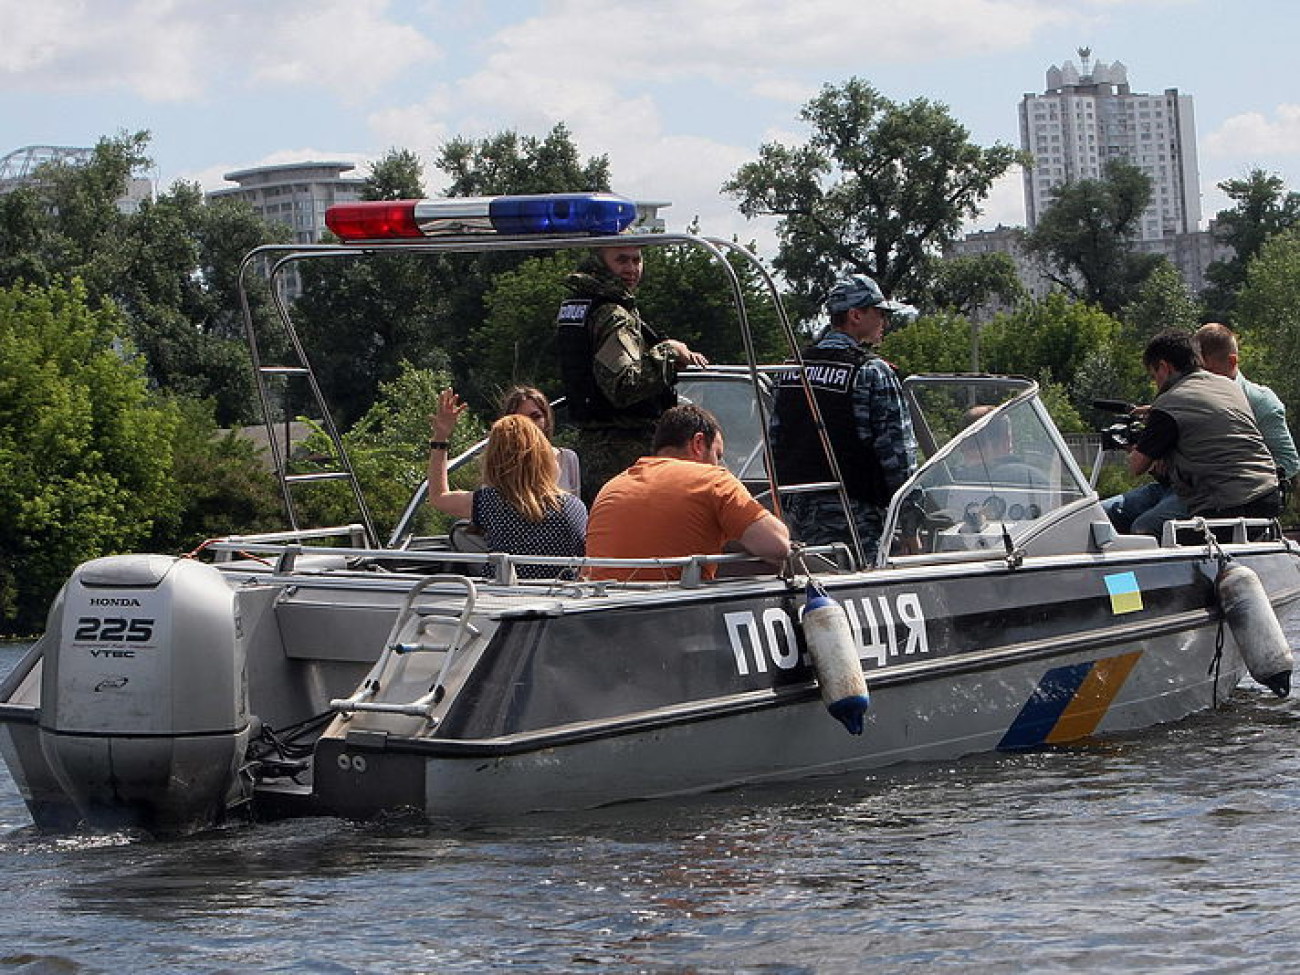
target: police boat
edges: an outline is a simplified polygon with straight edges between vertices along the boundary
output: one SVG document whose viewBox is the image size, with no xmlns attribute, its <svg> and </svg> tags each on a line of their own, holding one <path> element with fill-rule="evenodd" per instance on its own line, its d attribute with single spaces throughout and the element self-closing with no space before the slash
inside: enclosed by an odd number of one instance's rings
<svg viewBox="0 0 1300 975">
<path fill-rule="evenodd" d="M 583 560 L 461 551 L 455 535 L 422 533 L 423 488 L 386 540 L 381 540 L 279 289 L 277 335 L 246 312 L 247 337 L 268 427 L 275 383 L 298 379 L 311 390 L 334 451 L 330 469 L 297 474 L 273 429 L 268 439 L 288 519 L 283 532 L 215 539 L 196 557 L 117 555 L 81 564 L 51 605 L 46 632 L 0 685 L 0 750 L 38 828 L 137 827 L 159 835 L 201 830 L 234 819 L 304 814 L 362 818 L 410 812 L 434 820 L 477 822 L 544 810 L 569 810 L 994 751 L 1037 748 L 1141 729 L 1226 704 L 1248 673 L 1280 695 L 1288 691 L 1293 658 L 1277 621 L 1300 600 L 1300 549 L 1269 519 L 1171 522 L 1162 539 L 1117 535 L 1101 510 L 1092 482 L 1028 380 L 985 376 L 910 376 L 904 384 L 925 462 L 891 500 L 879 555 L 865 563 L 855 540 L 799 551 L 779 572 L 738 553 L 616 563 L 681 569 L 676 582 L 583 582 Z M 688 234 L 626 232 L 637 208 L 625 199 L 601 194 L 343 205 L 331 217 L 342 244 L 259 247 L 245 262 L 245 279 L 266 268 L 275 282 L 306 260 L 362 260 L 389 253 L 474 253 L 627 245 L 702 247 L 732 284 L 739 328 L 749 320 L 732 262 L 749 261 L 768 289 L 798 365 L 798 345 L 767 272 L 742 247 Z M 766 437 L 773 374 L 750 355 L 746 364 L 684 373 L 678 391 L 723 419 L 730 467 L 777 511 L 793 491 L 842 490 L 839 484 L 775 484 Z M 346 482 L 356 502 L 356 522 L 319 528 L 300 523 L 294 493 L 321 479 Z M 517 569 L 532 562 L 574 569 L 574 581 L 523 579 Z M 972 405 L 993 407 L 973 423 L 964 422 Z M 288 361 L 265 362 L 270 347 L 287 350 Z"/>
</svg>

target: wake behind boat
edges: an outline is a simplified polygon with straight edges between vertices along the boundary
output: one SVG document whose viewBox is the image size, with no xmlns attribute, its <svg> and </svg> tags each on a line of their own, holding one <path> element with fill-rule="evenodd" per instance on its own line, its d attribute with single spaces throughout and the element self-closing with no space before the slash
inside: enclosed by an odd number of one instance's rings
<svg viewBox="0 0 1300 975">
<path fill-rule="evenodd" d="M 338 470 L 312 476 L 345 479 L 357 494 L 358 523 L 317 529 L 299 525 L 292 497 L 299 481 L 270 437 L 290 524 L 282 534 L 220 538 L 204 548 L 205 560 L 157 555 L 112 556 L 81 565 L 52 605 L 46 633 L 0 687 L 0 748 L 38 827 L 134 826 L 165 833 L 207 828 L 235 815 L 327 814 L 363 818 L 402 811 L 465 822 L 675 795 L 996 750 L 1033 748 L 1146 727 L 1222 704 L 1248 671 L 1279 694 L 1288 692 L 1292 657 L 1276 621 L 1300 600 L 1300 549 L 1269 519 L 1172 522 L 1161 539 L 1116 535 L 1083 471 L 1028 380 L 983 376 L 914 376 L 904 384 L 926 462 L 891 500 L 879 557 L 864 565 L 853 542 L 801 550 L 780 573 L 742 554 L 599 563 L 682 569 L 680 582 L 543 581 L 521 578 L 517 567 L 538 563 L 583 568 L 598 561 L 459 551 L 456 535 L 419 535 L 420 491 L 387 542 L 380 544 L 337 432 L 329 424 Z M 260 249 L 247 260 L 283 270 L 306 258 L 625 245 L 703 247 L 742 294 L 726 255 L 753 260 L 733 243 L 688 235 L 621 233 L 605 224 L 550 227 L 539 237 L 518 221 L 491 235 L 491 215 L 462 200 L 450 230 L 434 202 L 385 205 L 394 240 L 354 210 L 353 243 Z M 684 374 L 679 393 L 723 417 L 730 468 L 779 510 L 781 495 L 809 487 L 774 484 L 765 437 L 773 371 L 754 362 Z M 297 373 L 317 389 L 306 354 L 290 364 L 263 365 L 256 325 L 247 326 L 264 407 L 269 376 Z M 510 213 L 575 213 L 583 204 L 534 196 Z M 994 423 L 1014 432 L 1015 456 L 995 456 L 987 442 Z M 302 350 L 284 304 L 280 304 L 288 348 Z M 970 426 L 962 418 L 974 404 L 994 408 Z M 826 707 L 857 700 L 835 720 Z M 795 356 L 799 345 L 780 311 Z"/>
</svg>

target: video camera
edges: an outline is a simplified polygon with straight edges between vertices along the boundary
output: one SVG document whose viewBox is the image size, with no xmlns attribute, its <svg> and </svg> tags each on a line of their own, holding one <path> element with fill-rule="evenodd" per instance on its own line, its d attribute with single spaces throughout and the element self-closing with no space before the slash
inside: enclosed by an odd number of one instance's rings
<svg viewBox="0 0 1300 975">
<path fill-rule="evenodd" d="M 1110 399 L 1093 399 L 1092 408 L 1107 413 L 1124 416 L 1123 420 L 1109 425 L 1101 429 L 1102 443 L 1104 450 L 1126 450 L 1135 443 L 1144 425 L 1143 420 L 1133 415 L 1138 405 L 1126 401 Z"/>
</svg>

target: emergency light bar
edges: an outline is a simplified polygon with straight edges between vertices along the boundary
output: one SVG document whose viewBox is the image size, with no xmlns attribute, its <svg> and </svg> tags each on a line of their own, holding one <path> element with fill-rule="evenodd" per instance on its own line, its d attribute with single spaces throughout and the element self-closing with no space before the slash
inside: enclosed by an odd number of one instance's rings
<svg viewBox="0 0 1300 975">
<path fill-rule="evenodd" d="M 337 204 L 328 208 L 325 217 L 328 228 L 344 241 L 407 239 L 461 235 L 529 236 L 571 234 L 613 235 L 621 232 L 635 221 L 638 212 L 634 201 L 608 193 L 573 193 L 510 196 L 453 198 L 432 200 L 368 201 Z"/>
</svg>

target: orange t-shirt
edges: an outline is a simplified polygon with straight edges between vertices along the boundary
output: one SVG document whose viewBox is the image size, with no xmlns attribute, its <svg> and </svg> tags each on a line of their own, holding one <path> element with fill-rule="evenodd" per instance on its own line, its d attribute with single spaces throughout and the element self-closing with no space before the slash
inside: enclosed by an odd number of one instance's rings
<svg viewBox="0 0 1300 975">
<path fill-rule="evenodd" d="M 650 456 L 641 458 L 629 469 L 613 478 L 601 489 L 590 511 L 585 552 L 590 557 L 623 558 L 676 557 L 698 554 L 721 554 L 725 541 L 739 538 L 753 523 L 768 513 L 733 474 L 719 466 L 674 458 Z M 590 579 L 651 580 L 680 578 L 680 568 L 634 569 L 591 567 L 588 571 Z M 704 566 L 704 575 L 712 579 L 716 566 Z"/>
</svg>

